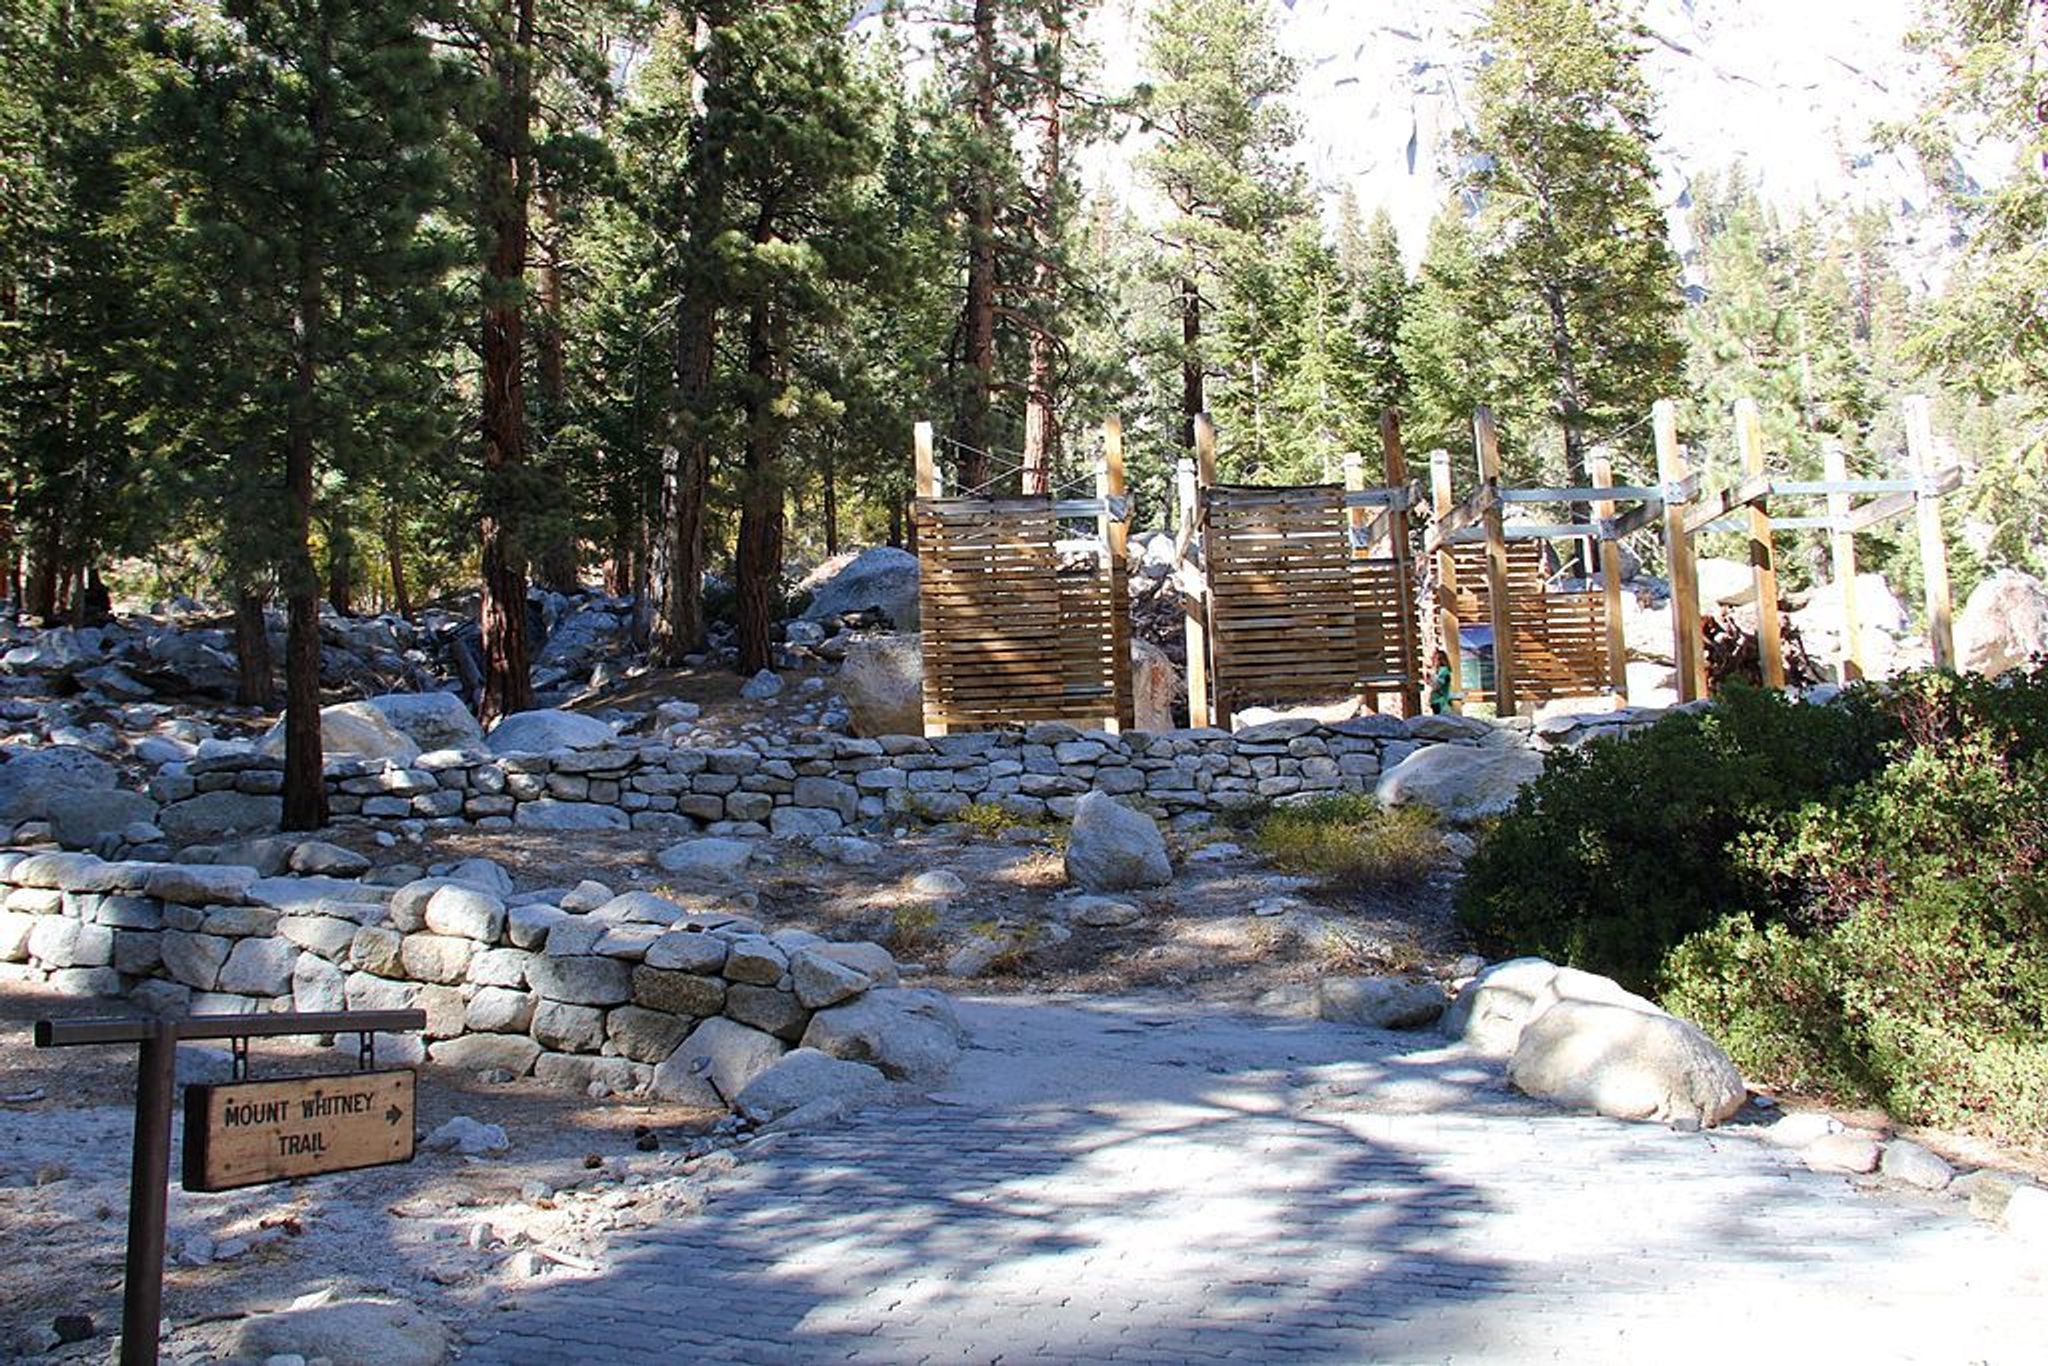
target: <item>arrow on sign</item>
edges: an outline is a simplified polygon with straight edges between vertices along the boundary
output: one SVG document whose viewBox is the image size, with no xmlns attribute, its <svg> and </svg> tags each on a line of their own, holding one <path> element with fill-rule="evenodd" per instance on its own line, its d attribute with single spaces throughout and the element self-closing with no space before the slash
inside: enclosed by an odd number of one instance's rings
<svg viewBox="0 0 2048 1366">
<path fill-rule="evenodd" d="M 386 1115 L 387 1124 L 395 1125 L 403 1118 L 403 1112 L 400 1107 L 393 1105 L 387 1110 Z"/>
</svg>

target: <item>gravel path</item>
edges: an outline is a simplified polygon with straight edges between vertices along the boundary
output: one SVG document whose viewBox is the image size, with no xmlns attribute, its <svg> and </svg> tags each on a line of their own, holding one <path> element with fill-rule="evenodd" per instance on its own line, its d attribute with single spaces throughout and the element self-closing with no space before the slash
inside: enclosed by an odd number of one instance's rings
<svg viewBox="0 0 2048 1366">
<path fill-rule="evenodd" d="M 1957 1200 L 1870 1189 L 1815 1174 L 1738 1127 L 1695 1135 L 1558 1113 L 1507 1092 L 1494 1065 L 1394 1035 L 1145 1004 L 1013 997 L 962 1003 L 977 1045 L 932 1103 L 865 1114 L 847 1129 L 766 1141 L 698 1219 L 616 1239 L 601 1279 L 548 1278 L 470 1326 L 465 1362 L 1075 1360 L 1685 1361 L 1734 1358 L 2034 1362 L 2048 1359 L 2048 1263 L 1963 1213 Z"/>
</svg>

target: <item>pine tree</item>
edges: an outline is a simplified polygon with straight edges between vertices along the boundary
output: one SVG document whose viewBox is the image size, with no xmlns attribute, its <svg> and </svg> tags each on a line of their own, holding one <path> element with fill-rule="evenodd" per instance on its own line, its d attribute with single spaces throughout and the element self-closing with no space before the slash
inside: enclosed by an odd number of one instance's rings
<svg viewBox="0 0 2048 1366">
<path fill-rule="evenodd" d="M 167 25 L 156 40 L 179 74 L 158 86 L 149 129 L 162 172 L 138 210 L 166 235 L 157 269 L 158 341 L 167 376 L 160 426 L 186 437 L 178 454 L 221 491 L 220 525 L 228 529 L 231 561 L 273 563 L 287 602 L 284 828 L 311 829 L 325 823 L 320 711 L 319 577 L 312 554 L 311 526 L 320 467 L 346 468 L 419 441 L 426 427 L 412 399 L 439 326 L 448 252 L 423 232 L 423 220 L 449 189 L 442 139 L 452 91 L 424 33 L 428 15 L 413 0 L 317 0 L 291 7 L 223 0 L 218 23 Z"/>
<path fill-rule="evenodd" d="M 1545 396 L 1562 441 L 1567 482 L 1586 485 L 1586 449 L 1594 437 L 1638 420 L 1676 382 L 1681 356 L 1676 327 L 1682 301 L 1649 156 L 1653 99 L 1639 68 L 1641 35 L 1614 0 L 1495 0 L 1478 35 L 1494 56 L 1476 82 L 1477 117 L 1468 141 L 1466 189 L 1482 202 L 1481 232 L 1488 245 L 1488 274 L 1513 310 L 1533 314 L 1543 330 L 1542 346 L 1509 351 L 1510 383 Z"/>
<path fill-rule="evenodd" d="M 1403 264 L 1398 236 L 1389 213 L 1383 208 L 1379 209 L 1347 262 L 1340 244 L 1339 260 L 1352 291 L 1351 325 L 1357 337 L 1365 385 L 1363 401 L 1374 422 L 1382 409 L 1405 409 L 1409 400 L 1409 379 L 1400 354 L 1400 334 L 1414 290 Z"/>
<path fill-rule="evenodd" d="M 1519 413 L 1503 401 L 1501 355 L 1516 337 L 1492 287 L 1488 264 L 1460 202 L 1454 197 L 1432 222 L 1413 294 L 1406 302 L 1400 327 L 1398 356 L 1409 391 L 1403 432 L 1410 447 L 1423 452 L 1436 447 L 1457 453 L 1470 449 L 1472 412 L 1479 404 L 1495 404 L 1505 430 L 1517 430 Z M 1470 461 L 1457 461 L 1453 467 L 1463 469 Z"/>
<path fill-rule="evenodd" d="M 1166 198 L 1171 215 L 1159 233 L 1165 247 L 1161 266 L 1171 279 L 1179 331 L 1176 357 L 1181 376 L 1181 443 L 1192 447 L 1194 417 L 1211 407 L 1208 379 L 1228 359 L 1215 355 L 1213 315 L 1247 302 L 1243 281 L 1281 226 L 1300 210 L 1299 173 L 1285 161 L 1295 133 L 1283 100 L 1293 83 L 1292 63 L 1277 49 L 1268 7 L 1260 0 L 1163 0 L 1146 18 L 1147 59 L 1154 83 L 1140 92 L 1139 113 L 1161 139 L 1141 167 Z M 1241 389 L 1239 411 L 1256 414 L 1258 381 L 1247 366 L 1228 366 Z M 1242 318 L 1236 330 L 1242 342 L 1254 331 Z"/>
</svg>

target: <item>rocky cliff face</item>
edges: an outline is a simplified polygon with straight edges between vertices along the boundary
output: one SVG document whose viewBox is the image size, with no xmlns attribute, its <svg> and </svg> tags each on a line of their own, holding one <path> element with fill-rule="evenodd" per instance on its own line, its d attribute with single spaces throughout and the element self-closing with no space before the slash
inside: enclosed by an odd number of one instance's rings
<svg viewBox="0 0 2048 1366">
<path fill-rule="evenodd" d="M 1950 250 L 1951 229 L 1912 158 L 1878 146 L 1877 126 L 1913 117 L 1939 73 L 1932 59 L 1905 49 L 1923 0 L 1645 0 L 1641 16 L 1650 36 L 1645 69 L 1660 104 L 1658 160 L 1677 247 L 1690 249 L 1685 212 L 1696 184 L 1740 161 L 1769 200 L 1786 210 L 1856 204 L 1887 205 L 1898 219 L 1901 264 L 1922 278 L 1939 270 Z M 1486 55 L 1471 37 L 1485 12 L 1484 0 L 1274 0 L 1282 46 L 1298 61 L 1302 161 L 1315 188 L 1330 204 L 1348 186 L 1368 213 L 1383 205 L 1392 214 L 1411 258 L 1419 256 L 1427 226 L 1457 177 L 1454 135 L 1470 121 L 1472 80 Z M 1143 22 L 1152 0 L 1101 0 L 1086 29 L 1099 61 L 1098 83 L 1112 91 L 1142 79 Z M 1089 167 L 1090 182 L 1127 196 L 1136 138 L 1127 138 Z M 1982 181 L 1998 177 L 2004 153 L 1985 147 L 1967 159 L 1964 173 Z"/>
</svg>

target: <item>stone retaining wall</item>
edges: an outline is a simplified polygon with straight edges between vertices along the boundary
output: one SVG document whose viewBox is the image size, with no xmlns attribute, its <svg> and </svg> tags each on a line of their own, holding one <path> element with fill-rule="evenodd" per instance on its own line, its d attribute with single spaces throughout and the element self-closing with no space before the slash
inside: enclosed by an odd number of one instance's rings
<svg viewBox="0 0 2048 1366">
<path fill-rule="evenodd" d="M 90 855 L 0 853 L 0 974 L 44 981 L 69 994 L 125 997 L 160 1015 L 420 1008 L 427 1014 L 424 1036 L 379 1040 L 385 1057 L 528 1075 L 568 1088 L 640 1091 L 713 1107 L 733 1103 L 746 1083 L 797 1043 L 875 1065 L 896 1079 L 914 1079 L 920 1060 L 945 1043 L 951 1012 L 935 992 L 898 990 L 894 961 L 878 944 L 832 944 L 800 930 L 764 934 L 757 922 L 736 914 L 696 912 L 644 891 L 611 897 L 591 883 L 575 892 L 503 897 L 474 883 L 428 878 L 397 888 L 326 877 L 263 877 L 248 867 L 103 861 Z"/>
<path fill-rule="evenodd" d="M 1503 724 L 1461 716 L 1395 717 L 1371 715 L 1330 725 L 1290 718 L 1238 731 L 1190 730 L 1113 734 L 1048 723 L 1017 731 L 868 739 L 831 735 L 721 749 L 679 748 L 659 738 L 541 755 L 437 750 L 406 764 L 348 759 L 329 762 L 331 812 L 338 821 L 470 823 L 484 829 L 645 830 L 669 836 L 699 832 L 811 836 L 884 816 L 953 819 L 970 803 L 993 803 L 1024 819 L 1067 818 L 1080 794 L 1096 789 L 1182 825 L 1300 793 L 1373 792 L 1381 773 L 1428 743 L 1544 749 L 1647 724 L 1662 713 L 1641 710 Z M 235 753 L 168 766 L 151 784 L 151 796 L 166 804 L 159 824 L 176 839 L 276 824 L 267 807 L 282 784 L 282 760 Z"/>
</svg>

